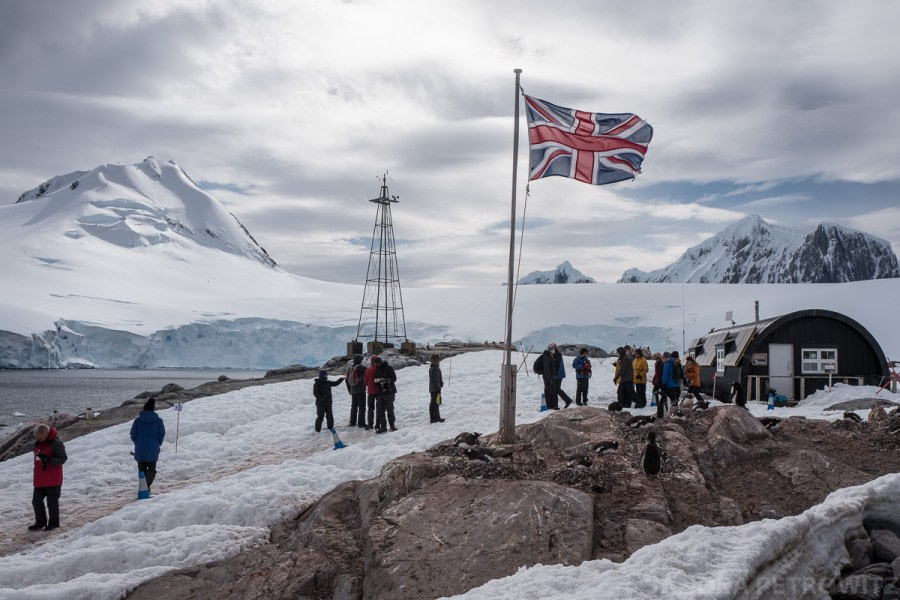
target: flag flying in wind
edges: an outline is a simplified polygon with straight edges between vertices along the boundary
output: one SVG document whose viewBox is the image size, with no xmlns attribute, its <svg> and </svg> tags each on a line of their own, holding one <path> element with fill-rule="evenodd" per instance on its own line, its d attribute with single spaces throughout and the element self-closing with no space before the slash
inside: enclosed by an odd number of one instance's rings
<svg viewBox="0 0 900 600">
<path fill-rule="evenodd" d="M 609 114 L 588 112 L 562 107 L 527 95 L 524 96 L 530 136 L 530 180 L 553 176 L 561 176 L 596 185 L 601 185 L 634 178 L 638 174 L 653 132 L 652 128 L 646 121 L 631 113 Z"/>
</svg>

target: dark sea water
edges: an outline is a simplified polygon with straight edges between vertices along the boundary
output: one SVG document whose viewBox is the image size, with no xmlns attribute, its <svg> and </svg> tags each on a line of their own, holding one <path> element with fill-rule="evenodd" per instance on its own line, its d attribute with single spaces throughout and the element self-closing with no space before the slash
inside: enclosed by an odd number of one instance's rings
<svg viewBox="0 0 900 600">
<path fill-rule="evenodd" d="M 158 392 L 167 383 L 175 383 L 185 388 L 191 388 L 209 381 L 215 381 L 221 374 L 233 379 L 262 378 L 265 372 L 259 371 L 206 370 L 171 369 L 130 370 L 77 369 L 73 370 L 0 370 L 0 438 L 12 433 L 18 425 L 51 414 L 55 409 L 61 413 L 80 414 L 90 407 L 96 412 L 115 407 L 144 391 Z"/>
</svg>

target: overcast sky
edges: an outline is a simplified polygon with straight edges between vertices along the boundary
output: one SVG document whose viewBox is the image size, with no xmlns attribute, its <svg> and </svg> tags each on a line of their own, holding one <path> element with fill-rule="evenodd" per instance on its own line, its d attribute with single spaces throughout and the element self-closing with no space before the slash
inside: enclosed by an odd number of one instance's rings
<svg viewBox="0 0 900 600">
<path fill-rule="evenodd" d="M 557 104 L 594 112 L 634 112 L 650 122 L 656 132 L 637 180 L 597 187 L 557 177 L 531 182 L 521 272 L 551 269 L 564 260 L 599 281 L 615 281 L 626 268 L 657 269 L 734 221 L 750 214 L 804 232 L 824 220 L 880 235 L 900 250 L 900 41 L 900 1 L 722 1 L 639 2 L 433 1 L 80 0 L 50 1 L 0 0 L 0 204 L 13 204 L 20 194 L 53 176 L 110 163 L 137 163 L 149 155 L 177 162 L 202 187 L 224 202 L 282 267 L 297 274 L 334 281 L 363 283 L 374 222 L 380 175 L 388 170 L 400 271 L 404 285 L 498 285 L 507 279 L 516 67 L 521 69 L 524 92 Z M 519 219 L 526 199 L 528 129 L 522 113 L 518 186 Z"/>
</svg>

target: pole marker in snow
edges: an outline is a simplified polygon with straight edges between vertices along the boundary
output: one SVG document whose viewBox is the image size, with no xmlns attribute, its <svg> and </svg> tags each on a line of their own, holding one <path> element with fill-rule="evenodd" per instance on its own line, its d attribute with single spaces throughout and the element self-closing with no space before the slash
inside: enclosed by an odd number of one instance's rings
<svg viewBox="0 0 900 600">
<path fill-rule="evenodd" d="M 548 410 L 548 408 L 546 404 L 545 394 L 543 392 L 541 395 L 541 399 L 540 412 L 543 412 Z"/>
<path fill-rule="evenodd" d="M 146 499 L 150 498 L 149 488 L 146 482 L 145 475 L 143 471 L 139 471 L 139 482 L 137 498 L 138 500 L 142 499 Z"/>
<path fill-rule="evenodd" d="M 333 437 L 334 445 L 334 450 L 342 449 L 347 447 L 341 440 L 335 428 L 333 428 L 329 431 L 331 431 Z"/>
</svg>

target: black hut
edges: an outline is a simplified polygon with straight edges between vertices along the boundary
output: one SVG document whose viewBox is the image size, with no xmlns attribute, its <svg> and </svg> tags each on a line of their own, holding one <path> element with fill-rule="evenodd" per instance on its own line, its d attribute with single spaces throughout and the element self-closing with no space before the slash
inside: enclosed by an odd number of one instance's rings
<svg viewBox="0 0 900 600">
<path fill-rule="evenodd" d="M 765 400 L 768 389 L 773 388 L 790 399 L 798 401 L 829 385 L 829 381 L 861 385 L 879 385 L 890 374 L 885 355 L 874 337 L 856 321 L 842 314 L 827 310 L 814 309 L 794 312 L 773 318 L 715 330 L 693 341 L 687 350 L 700 364 L 702 393 L 727 401 L 732 381 L 739 381 L 745 389 L 748 400 Z"/>
</svg>

